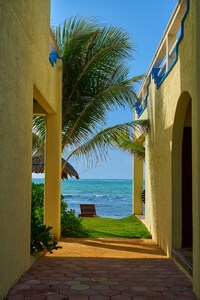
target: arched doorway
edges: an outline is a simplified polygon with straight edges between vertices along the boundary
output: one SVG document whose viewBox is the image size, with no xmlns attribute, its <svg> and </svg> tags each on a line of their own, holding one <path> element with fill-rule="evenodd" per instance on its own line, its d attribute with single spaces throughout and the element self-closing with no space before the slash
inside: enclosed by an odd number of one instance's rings
<svg viewBox="0 0 200 300">
<path fill-rule="evenodd" d="M 172 149 L 172 249 L 172 255 L 186 270 L 192 276 L 192 246 L 193 242 L 192 213 L 192 134 L 191 109 L 192 103 L 191 98 L 188 92 L 183 92 L 180 97 L 177 106 L 173 126 Z"/>
</svg>

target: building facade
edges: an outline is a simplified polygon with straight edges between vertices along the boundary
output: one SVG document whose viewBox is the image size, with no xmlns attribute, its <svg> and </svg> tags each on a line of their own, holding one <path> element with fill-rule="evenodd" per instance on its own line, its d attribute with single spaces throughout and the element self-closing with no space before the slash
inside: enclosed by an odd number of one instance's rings
<svg viewBox="0 0 200 300">
<path fill-rule="evenodd" d="M 30 266 L 30 235 L 32 168 L 32 122 L 33 114 L 39 114 L 46 115 L 46 163 L 45 186 L 45 224 L 53 226 L 53 233 L 59 237 L 60 231 L 60 185 L 61 163 L 61 109 L 62 87 L 62 62 L 60 61 L 52 68 L 48 57 L 52 47 L 56 49 L 56 45 L 50 32 L 50 1 L 31 0 L 19 1 L 8 0 L 0 2 L 0 34 L 1 38 L 0 55 L 0 110 L 1 114 L 0 123 L 0 236 L 1 243 L 0 254 L 0 299 L 4 299 L 9 290 Z"/>
<path fill-rule="evenodd" d="M 173 257 L 178 262 L 188 275 L 193 283 L 194 292 L 200 297 L 200 2 L 196 0 L 183 0 L 179 1 L 171 18 L 151 64 L 139 93 L 139 104 L 135 118 L 148 118 L 150 122 L 150 130 L 146 137 L 145 173 L 145 189 L 146 193 L 145 206 L 145 222 L 153 238 L 169 257 Z M 141 201 L 143 163 L 135 158 L 134 163 L 135 192 L 134 201 L 135 214 L 142 214 Z"/>
</svg>

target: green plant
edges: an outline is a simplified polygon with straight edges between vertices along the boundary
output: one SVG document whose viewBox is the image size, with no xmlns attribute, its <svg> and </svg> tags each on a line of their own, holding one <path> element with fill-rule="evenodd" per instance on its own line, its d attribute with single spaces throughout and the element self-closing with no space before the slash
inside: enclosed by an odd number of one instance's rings
<svg viewBox="0 0 200 300">
<path fill-rule="evenodd" d="M 41 252 L 45 250 L 49 251 L 51 254 L 53 249 L 57 250 L 61 247 L 57 245 L 57 243 L 56 239 L 53 236 L 50 231 L 52 227 L 44 225 L 43 223 L 44 211 L 44 184 L 36 184 L 32 183 L 32 198 L 31 219 L 31 253 L 37 252 Z M 62 204 L 64 210 L 64 203 L 63 205 Z"/>
<path fill-rule="evenodd" d="M 47 227 L 43 224 L 44 210 L 44 184 L 36 184 L 32 183 L 32 201 L 31 224 L 31 252 L 37 251 L 39 252 L 45 250 L 50 251 L 54 249 L 58 249 L 56 241 L 50 233 L 51 227 Z M 88 236 L 82 224 L 82 220 L 75 215 L 75 211 L 71 210 L 67 211 L 68 206 L 64 199 L 63 195 L 61 195 L 61 231 L 63 236 L 74 237 L 79 237 L 83 235 Z"/>
<path fill-rule="evenodd" d="M 65 212 L 61 217 L 61 224 L 62 236 L 71 237 L 78 237 L 87 236 L 87 232 L 84 227 L 81 218 L 76 217 L 75 212 L 73 209 L 66 211 Z"/>
<path fill-rule="evenodd" d="M 52 249 L 53 250 L 57 250 L 62 247 L 57 245 L 58 243 L 57 241 L 50 232 L 50 230 L 53 228 L 50 226 L 33 224 L 32 222 L 31 231 L 31 253 L 37 252 L 41 252 L 46 250 L 50 252 L 51 253 L 53 253 Z"/>
<path fill-rule="evenodd" d="M 37 224 L 39 227 L 39 225 L 43 225 L 44 209 L 44 184 L 36 184 L 32 183 L 32 196 L 31 215 L 31 221 L 33 224 L 33 226 Z"/>
</svg>

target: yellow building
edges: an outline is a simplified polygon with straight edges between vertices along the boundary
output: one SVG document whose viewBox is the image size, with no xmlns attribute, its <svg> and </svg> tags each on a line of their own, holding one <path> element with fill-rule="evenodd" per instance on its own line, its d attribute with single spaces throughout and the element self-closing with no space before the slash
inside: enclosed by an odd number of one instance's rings
<svg viewBox="0 0 200 300">
<path fill-rule="evenodd" d="M 139 93 L 139 102 L 137 106 L 137 118 L 148 118 L 150 122 L 150 131 L 146 138 L 146 155 L 145 162 L 146 182 L 145 223 L 152 234 L 153 238 L 168 256 L 176 260 L 186 272 L 193 282 L 194 291 L 200 298 L 200 0 L 183 0 L 178 3 L 166 29 L 151 64 Z M 143 163 L 136 158 L 134 162 L 134 214 L 142 214 L 141 200 Z"/>
<path fill-rule="evenodd" d="M 0 299 L 4 298 L 13 284 L 17 282 L 21 276 L 30 266 L 30 227 L 31 205 L 32 165 L 32 120 L 33 114 L 45 114 L 47 119 L 45 194 L 45 224 L 53 226 L 53 232 L 58 238 L 60 233 L 60 185 L 61 163 L 61 123 L 62 63 L 60 59 L 53 68 L 49 60 L 49 53 L 56 50 L 56 45 L 50 33 L 50 1 L 33 0 L 19 1 L 8 0 L 0 2 L 0 34 L 1 38 L 0 55 L 0 109 L 1 113 L 0 124 L 0 236 L 1 243 L 0 252 Z"/>
</svg>

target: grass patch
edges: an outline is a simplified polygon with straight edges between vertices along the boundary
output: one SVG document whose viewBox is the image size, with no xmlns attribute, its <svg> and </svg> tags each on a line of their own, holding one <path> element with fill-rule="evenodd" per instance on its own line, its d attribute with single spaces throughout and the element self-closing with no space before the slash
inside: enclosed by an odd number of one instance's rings
<svg viewBox="0 0 200 300">
<path fill-rule="evenodd" d="M 104 218 L 81 218 L 82 220 L 83 225 L 87 233 L 86 236 L 81 236 L 83 237 L 96 238 L 151 238 L 151 235 L 144 224 L 137 218 L 135 216 L 131 215 L 131 216 L 124 218 L 120 219 Z"/>
</svg>

